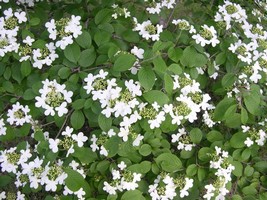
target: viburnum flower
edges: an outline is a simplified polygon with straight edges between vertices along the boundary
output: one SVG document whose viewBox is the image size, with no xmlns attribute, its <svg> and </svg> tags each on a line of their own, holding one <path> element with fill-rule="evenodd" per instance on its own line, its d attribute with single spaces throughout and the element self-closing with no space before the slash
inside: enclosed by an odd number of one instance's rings
<svg viewBox="0 0 267 200">
<path fill-rule="evenodd" d="M 42 0 L 18 0 L 15 2 L 19 5 L 24 5 L 30 7 L 34 7 L 35 3 L 37 2 L 44 1 Z"/>
<path fill-rule="evenodd" d="M 177 27 L 181 30 L 186 30 L 190 32 L 188 33 L 196 33 L 196 31 L 193 25 L 190 25 L 188 21 L 183 19 L 176 19 L 178 20 L 174 20 L 171 22 L 175 25 L 177 25 Z"/>
<path fill-rule="evenodd" d="M 167 174 L 161 173 L 163 174 L 158 175 L 153 184 L 151 185 L 149 185 L 149 187 L 148 191 L 152 199 L 153 200 L 157 200 L 164 199 L 169 200 L 173 199 L 176 195 L 175 188 L 176 190 L 176 187 L 173 178 Z"/>
<path fill-rule="evenodd" d="M 172 138 L 171 142 L 174 143 L 178 142 L 178 144 L 177 149 L 180 150 L 190 151 L 193 149 L 191 148 L 195 146 L 196 145 L 192 143 L 190 138 L 189 135 L 184 128 L 180 128 L 182 129 L 179 129 L 177 134 L 172 134 Z"/>
<path fill-rule="evenodd" d="M 20 24 L 27 21 L 26 14 L 24 11 L 18 12 L 20 11 L 13 12 L 12 8 L 9 8 L 3 12 L 4 16 L 5 17 L 0 17 L 0 35 L 10 37 L 16 37 L 19 29 L 19 24 Z"/>
<path fill-rule="evenodd" d="M 127 8 L 122 8 L 117 5 L 118 4 L 113 4 L 112 7 L 114 10 L 114 14 L 113 12 L 112 16 L 115 20 L 116 18 L 117 20 L 118 16 L 125 16 L 123 17 L 127 18 L 131 16 L 130 13 Z"/>
<path fill-rule="evenodd" d="M 63 185 L 66 178 L 67 178 L 67 174 L 63 171 L 62 161 L 60 160 L 58 160 L 52 164 L 48 163 L 45 167 L 41 177 L 41 185 L 45 185 L 45 190 L 55 192 L 57 189 L 58 185 Z"/>
<path fill-rule="evenodd" d="M 59 57 L 58 56 L 55 51 L 56 47 L 55 47 L 53 42 L 49 42 L 51 43 L 45 45 L 45 48 L 41 49 L 34 49 L 32 52 L 32 57 L 33 67 L 40 69 L 45 65 L 50 66 L 55 59 Z"/>
<path fill-rule="evenodd" d="M 17 43 L 17 39 L 14 37 L 9 36 L 8 38 L 8 36 L 3 34 L 2 36 L 0 33 L 0 57 L 4 57 L 6 53 L 11 52 L 15 52 L 17 53 L 19 48 L 19 44 Z"/>
<path fill-rule="evenodd" d="M 105 180 L 103 190 L 110 194 L 116 194 L 119 189 L 119 191 L 128 190 L 134 190 L 138 187 L 138 183 L 137 182 L 141 181 L 141 174 L 139 173 L 132 172 L 125 168 L 128 166 L 122 161 L 117 167 L 121 170 L 117 170 L 113 169 L 111 170 L 112 172 L 113 180 L 110 184 L 106 181 Z"/>
<path fill-rule="evenodd" d="M 6 132 L 7 128 L 5 126 L 4 120 L 0 118 L 0 137 L 2 135 L 6 135 Z"/>
<path fill-rule="evenodd" d="M 17 126 L 21 126 L 25 123 L 30 123 L 32 119 L 31 115 L 28 114 L 30 111 L 29 107 L 27 105 L 25 106 L 21 105 L 18 101 L 17 103 L 12 105 L 12 109 L 9 109 L 7 115 L 7 122 L 11 125 L 15 124 Z"/>
<path fill-rule="evenodd" d="M 73 141 L 74 139 L 77 143 L 78 147 L 82 147 L 84 143 L 85 142 L 89 139 L 88 138 L 87 136 L 83 136 L 85 135 L 81 132 L 80 131 L 77 135 L 75 134 L 72 135 Z"/>
<path fill-rule="evenodd" d="M 134 29 L 132 30 L 137 31 L 139 31 L 139 35 L 140 35 L 147 40 L 151 39 L 153 41 L 158 41 L 160 37 L 160 34 L 163 30 L 163 25 L 161 25 L 157 24 L 156 26 L 152 24 L 153 23 L 149 20 L 142 22 L 141 24 L 137 23 L 136 19 L 133 20 L 136 21 L 136 25 Z"/>
<path fill-rule="evenodd" d="M 214 48 L 217 44 L 221 43 L 220 42 L 217 37 L 217 32 L 214 28 L 213 26 L 208 27 L 206 24 L 202 26 L 201 25 L 201 30 L 196 34 L 191 37 L 194 39 L 195 39 L 196 43 L 201 45 L 203 47 L 208 44 L 211 44 Z"/>
<path fill-rule="evenodd" d="M 3 172 L 7 171 L 8 172 L 12 172 L 15 174 L 16 174 L 18 167 L 18 166 L 23 164 L 28 161 L 29 158 L 31 158 L 32 154 L 31 154 L 29 149 L 25 150 L 20 150 L 20 152 L 17 152 L 17 147 L 13 147 L 9 149 L 5 149 L 4 151 L 0 151 L 0 155 L 1 171 Z"/>
<path fill-rule="evenodd" d="M 41 159 L 38 157 L 37 157 L 32 161 L 31 161 L 28 163 L 23 163 L 22 166 L 22 174 L 23 174 L 27 175 L 30 183 L 30 187 L 36 189 L 37 189 L 41 182 L 41 176 L 44 170 L 43 165 L 42 167 L 43 161 L 43 159 Z"/>
<path fill-rule="evenodd" d="M 215 19 L 213 19 L 217 22 L 224 22 L 226 25 L 226 30 L 230 29 L 231 27 L 231 22 L 233 22 L 242 23 L 246 21 L 247 17 L 245 9 L 242 9 L 242 8 L 239 4 L 233 3 L 227 0 L 225 0 L 224 3 L 224 5 L 220 6 L 219 5 L 219 9 L 215 16 Z"/>
<path fill-rule="evenodd" d="M 55 46 L 58 47 L 59 47 L 64 50 L 68 45 L 73 43 L 73 39 L 78 37 L 78 36 L 82 34 L 82 30 L 81 32 L 82 27 L 80 23 L 81 17 L 79 16 L 72 15 L 71 18 L 61 18 L 60 20 L 56 21 L 53 19 L 49 22 L 46 23 L 45 26 L 47 29 L 49 33 L 49 38 L 53 40 L 57 40 Z"/>
<path fill-rule="evenodd" d="M 38 91 L 42 94 L 39 96 L 35 97 L 36 101 L 35 106 L 37 107 L 41 107 L 46 110 L 45 111 L 44 115 L 49 115 L 53 116 L 57 113 L 59 117 L 60 117 L 67 113 L 68 111 L 67 107 L 67 103 L 71 103 L 72 102 L 71 98 L 74 92 L 65 90 L 65 84 L 60 85 L 55 81 L 57 80 L 50 81 L 47 79 L 44 81 L 42 81 L 43 85 L 43 88 Z"/>
<path fill-rule="evenodd" d="M 133 49 L 131 49 L 131 53 L 137 57 L 139 59 L 143 59 L 144 58 L 143 53 L 144 55 L 144 49 L 136 47 L 135 45 Z"/>
</svg>

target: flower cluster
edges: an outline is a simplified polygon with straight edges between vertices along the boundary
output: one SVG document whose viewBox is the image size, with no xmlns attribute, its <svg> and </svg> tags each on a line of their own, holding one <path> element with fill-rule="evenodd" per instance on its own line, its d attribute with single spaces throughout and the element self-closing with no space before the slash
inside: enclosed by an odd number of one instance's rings
<svg viewBox="0 0 267 200">
<path fill-rule="evenodd" d="M 12 105 L 12 109 L 9 109 L 7 115 L 7 122 L 11 125 L 15 124 L 17 126 L 21 126 L 25 123 L 30 123 L 32 118 L 31 115 L 29 115 L 30 110 L 28 106 L 27 105 L 25 106 L 21 105 L 18 101 L 17 103 Z"/>
<path fill-rule="evenodd" d="M 243 23 L 247 18 L 246 12 L 239 4 L 233 3 L 227 0 L 225 2 L 224 0 L 224 5 L 220 6 L 219 5 L 219 9 L 215 16 L 215 17 L 214 21 L 224 23 L 221 25 L 225 24 L 224 27 L 226 27 L 226 30 L 230 29 L 232 27 L 231 24 L 232 23 Z"/>
<path fill-rule="evenodd" d="M 213 109 L 213 106 L 207 102 L 211 99 L 209 95 L 210 94 L 203 94 L 200 88 L 200 84 L 193 79 L 191 79 L 189 75 L 185 73 L 184 75 L 173 75 L 174 82 L 173 87 L 174 91 L 178 89 L 179 94 L 181 95 L 176 98 L 176 102 L 172 104 L 168 104 L 164 105 L 164 111 L 170 115 L 172 119 L 172 124 L 176 124 L 179 125 L 185 122 L 186 121 L 188 121 L 192 123 L 196 120 L 197 120 L 197 115 L 201 110 L 206 111 Z"/>
<path fill-rule="evenodd" d="M 216 170 L 215 174 L 217 178 L 213 184 L 205 185 L 206 193 L 203 197 L 208 200 L 212 199 L 212 197 L 216 197 L 216 199 L 225 199 L 225 197 L 229 192 L 230 191 L 226 188 L 226 184 L 232 180 L 231 175 L 232 171 L 236 168 L 234 166 L 229 163 L 228 156 L 228 152 L 227 152 L 223 150 L 219 147 L 215 146 L 215 148 L 216 152 L 210 155 L 213 158 L 210 162 L 210 168 L 214 169 Z"/>
<path fill-rule="evenodd" d="M 175 0 L 164 0 L 159 2 L 153 1 L 150 3 L 149 4 L 146 8 L 146 10 L 149 12 L 147 13 L 154 14 L 158 14 L 165 8 L 170 9 L 174 8 L 175 4 L 176 4 Z"/>
<path fill-rule="evenodd" d="M 197 34 L 192 36 L 193 39 L 195 39 L 196 43 L 201 45 L 203 47 L 210 44 L 214 47 L 218 44 L 220 43 L 217 36 L 217 32 L 213 26 L 208 27 L 206 24 L 202 26 L 201 25 L 201 30 Z"/>
<path fill-rule="evenodd" d="M 70 128 L 68 125 L 65 130 L 65 131 L 61 132 L 64 137 L 63 139 L 55 139 L 49 138 L 48 143 L 49 141 L 49 147 L 52 151 L 53 153 L 57 153 L 59 150 L 58 146 L 60 146 L 62 149 L 67 151 L 66 157 L 75 152 L 75 148 L 77 144 L 78 147 L 83 147 L 85 141 L 86 142 L 88 139 L 87 135 L 86 137 L 82 132 L 80 132 L 77 134 L 72 134 L 73 132 L 73 128 Z"/>
<path fill-rule="evenodd" d="M 56 82 L 56 80 L 50 81 L 47 79 L 44 81 L 42 81 L 43 85 L 43 88 L 39 90 L 41 96 L 38 96 L 35 98 L 36 100 L 35 106 L 38 107 L 45 109 L 44 115 L 50 115 L 54 116 L 57 111 L 58 116 L 60 117 L 67 113 L 68 111 L 67 107 L 67 103 L 71 103 L 72 102 L 71 98 L 74 92 L 65 90 L 65 84 L 61 85 Z"/>
<path fill-rule="evenodd" d="M 79 16 L 72 15 L 71 18 L 60 18 L 62 19 L 55 21 L 57 20 L 52 19 L 51 21 L 46 23 L 45 26 L 47 29 L 49 33 L 49 38 L 57 42 L 55 44 L 56 47 L 60 47 L 61 49 L 65 49 L 68 45 L 73 43 L 73 39 L 78 37 L 78 36 L 82 34 L 82 30 L 81 32 L 82 27 L 80 23 L 81 17 Z"/>
<path fill-rule="evenodd" d="M 117 16 L 125 16 L 123 17 L 127 18 L 131 16 L 130 13 L 127 8 L 120 8 L 117 4 L 113 4 L 112 7 L 114 9 L 114 13 L 112 15 L 113 18 L 116 19 L 119 17 Z"/>
<path fill-rule="evenodd" d="M 133 30 L 136 31 L 138 31 L 140 36 L 141 36 L 147 40 L 151 39 L 153 41 L 158 41 L 160 37 L 160 34 L 163 30 L 163 25 L 158 25 L 160 24 L 155 25 L 154 26 L 150 20 L 145 21 L 139 24 L 136 18 L 134 18 L 135 26 Z"/>
<path fill-rule="evenodd" d="M 190 138 L 188 134 L 185 130 L 184 128 L 180 129 L 179 129 L 177 134 L 172 134 L 172 140 L 171 142 L 173 143 L 178 142 L 178 144 L 177 149 L 180 150 L 190 151 L 193 149 L 191 148 L 195 146 L 195 144 L 191 143 Z"/>
<path fill-rule="evenodd" d="M 246 146 L 249 147 L 253 145 L 255 143 L 260 146 L 263 146 L 265 144 L 267 137 L 266 132 L 261 128 L 255 129 L 257 128 L 246 126 L 241 126 L 242 128 L 242 132 L 248 135 L 248 136 L 245 141 Z M 258 123 L 262 125 L 263 125 L 266 123 L 262 122 L 264 123 Z"/>
<path fill-rule="evenodd" d="M 105 180 L 103 190 L 110 194 L 114 194 L 113 195 L 117 194 L 118 191 L 122 192 L 124 190 L 134 190 L 138 187 L 138 183 L 141 179 L 141 174 L 139 173 L 132 172 L 125 168 L 128 166 L 122 161 L 117 167 L 119 168 L 118 170 L 114 169 L 112 169 L 112 182 L 110 183 L 106 181 Z"/>
<path fill-rule="evenodd" d="M 173 198 L 177 195 L 176 191 L 176 188 L 178 188 L 180 192 L 180 197 L 182 198 L 189 195 L 189 194 L 188 190 L 193 187 L 193 179 L 190 179 L 186 177 L 181 177 L 173 178 L 170 174 L 162 173 L 154 180 L 154 184 L 150 185 L 149 186 L 149 190 L 148 190 L 152 199 L 153 200 L 157 200 L 164 199 L 168 200 L 169 199 L 175 199 Z"/>
</svg>

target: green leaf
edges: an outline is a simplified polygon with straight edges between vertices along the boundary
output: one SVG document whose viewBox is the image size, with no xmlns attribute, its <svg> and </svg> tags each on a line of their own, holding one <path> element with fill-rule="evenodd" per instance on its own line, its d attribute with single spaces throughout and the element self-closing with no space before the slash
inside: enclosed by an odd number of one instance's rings
<svg viewBox="0 0 267 200">
<path fill-rule="evenodd" d="M 171 153 L 163 153 L 159 155 L 155 160 L 158 166 L 160 166 L 162 169 L 163 170 L 167 172 L 174 172 L 179 171 L 182 167 L 182 163 L 179 158 L 175 155 Z"/>
<path fill-rule="evenodd" d="M 232 73 L 228 73 L 223 77 L 222 82 L 222 86 L 225 88 L 229 88 L 233 86 L 233 85 L 236 80 L 236 78 L 235 74 Z"/>
<path fill-rule="evenodd" d="M 171 64 L 168 68 L 168 70 L 172 72 L 177 75 L 179 75 L 183 73 L 183 70 L 179 64 Z"/>
<path fill-rule="evenodd" d="M 244 102 L 248 111 L 252 114 L 254 115 L 258 115 L 260 111 L 259 107 L 260 103 L 261 97 L 259 90 L 255 87 L 251 87 L 251 92 L 247 93 L 249 94 L 244 94 Z"/>
<path fill-rule="evenodd" d="M 191 130 L 189 134 L 190 138 L 193 143 L 198 144 L 201 142 L 202 138 L 202 132 L 199 128 L 195 128 Z"/>
<path fill-rule="evenodd" d="M 245 187 L 242 189 L 242 192 L 246 195 L 256 195 L 258 192 L 256 188 L 254 187 L 256 186 L 250 185 Z"/>
<path fill-rule="evenodd" d="M 134 43 L 138 43 L 139 41 L 139 35 L 138 33 L 131 30 L 132 29 L 128 29 L 122 33 L 122 35 L 123 39 L 127 41 L 128 42 Z"/>
<path fill-rule="evenodd" d="M 254 169 L 262 173 L 267 173 L 267 161 L 258 161 L 260 162 L 256 162 L 254 166 L 252 167 L 256 168 Z"/>
<path fill-rule="evenodd" d="M 32 68 L 30 62 L 28 61 L 24 61 L 21 63 L 21 67 L 20 70 L 23 77 L 24 77 L 28 76 L 31 72 Z"/>
<path fill-rule="evenodd" d="M 83 31 L 81 35 L 78 36 L 75 40 L 81 47 L 85 49 L 90 47 L 92 42 L 92 39 L 90 33 L 86 31 Z"/>
<path fill-rule="evenodd" d="M 200 67 L 204 66 L 207 62 L 208 61 L 206 57 L 202 54 L 198 53 L 194 47 L 190 46 L 184 49 L 183 54 L 180 60 L 180 61 L 182 64 L 182 65 L 190 67 Z"/>
<path fill-rule="evenodd" d="M 106 118 L 106 116 L 102 114 L 99 114 L 98 118 L 98 122 L 99 126 L 103 131 L 108 132 L 110 129 L 112 125 L 112 118 Z"/>
<path fill-rule="evenodd" d="M 151 162 L 147 161 L 144 161 L 139 164 L 135 164 L 128 167 L 127 169 L 133 172 L 144 174 L 148 173 L 150 171 L 151 167 Z"/>
<path fill-rule="evenodd" d="M 239 113 L 235 113 L 233 114 L 227 118 L 226 119 L 225 123 L 227 127 L 232 128 L 239 128 L 241 124 L 241 115 Z"/>
<path fill-rule="evenodd" d="M 122 54 L 124 55 L 120 55 L 116 60 L 114 64 L 113 69 L 116 71 L 121 71 L 119 72 L 125 71 L 131 68 L 135 62 L 136 60 L 135 56 L 130 54 Z"/>
<path fill-rule="evenodd" d="M 243 198 L 239 195 L 236 194 L 231 197 L 232 199 L 233 200 L 243 200 Z"/>
<path fill-rule="evenodd" d="M 165 62 L 162 57 L 155 57 L 157 58 L 153 59 L 153 63 L 155 72 L 162 78 L 160 79 L 163 79 L 165 72 L 166 74 L 167 66 Z"/>
<path fill-rule="evenodd" d="M 108 157 L 111 158 L 109 157 L 113 157 L 118 153 L 120 146 L 121 142 L 121 138 L 118 137 L 118 136 L 114 136 L 110 138 L 109 138 L 107 142 L 106 142 L 104 146 L 105 146 L 106 149 L 108 149 Z"/>
<path fill-rule="evenodd" d="M 86 100 L 84 99 L 79 99 L 75 100 L 72 104 L 72 106 L 75 110 L 79 110 L 83 108 Z"/>
<path fill-rule="evenodd" d="M 222 134 L 218 131 L 214 130 L 213 130 L 209 132 L 206 137 L 207 137 L 207 140 L 211 142 L 220 141 L 222 141 L 224 138 Z"/>
<path fill-rule="evenodd" d="M 139 150 L 139 153 L 143 156 L 147 156 L 151 154 L 152 149 L 150 145 L 148 144 L 145 144 L 141 145 L 141 146 Z"/>
<path fill-rule="evenodd" d="M 244 170 L 244 175 L 248 177 L 253 175 L 254 171 L 254 168 L 248 165 L 247 165 Z"/>
<path fill-rule="evenodd" d="M 235 100 L 232 98 L 224 98 L 223 100 L 218 103 L 214 111 L 214 120 L 217 121 L 222 121 L 224 119 L 224 115 L 227 110 L 231 105 L 235 103 Z"/>
<path fill-rule="evenodd" d="M 78 64 L 82 67 L 88 67 L 92 65 L 95 61 L 96 57 L 96 53 L 93 47 L 89 48 L 91 49 L 87 49 L 83 51 L 82 51 L 78 61 Z"/>
<path fill-rule="evenodd" d="M 32 89 L 28 89 L 24 92 L 23 96 L 23 99 L 26 100 L 31 100 L 35 98 L 36 96 L 36 95 L 33 91 Z"/>
<path fill-rule="evenodd" d="M 244 149 L 244 150 L 241 155 L 241 159 L 242 161 L 246 161 L 250 158 L 251 154 L 251 150 L 248 148 Z"/>
<path fill-rule="evenodd" d="M 169 99 L 167 95 L 162 92 L 158 90 L 152 90 L 150 91 L 149 91 L 143 94 L 143 96 L 147 102 L 148 101 L 150 104 L 154 104 L 152 103 L 157 102 L 160 106 L 164 106 L 163 105 L 168 103 L 169 101 Z"/>
<path fill-rule="evenodd" d="M 198 154 L 198 158 L 203 161 L 206 162 L 210 160 L 211 158 L 209 155 L 213 153 L 214 151 L 208 147 L 203 147 L 199 150 Z"/>
<path fill-rule="evenodd" d="M 71 72 L 70 68 L 66 67 L 62 67 L 58 72 L 59 77 L 62 79 L 67 79 L 71 73 Z"/>
<path fill-rule="evenodd" d="M 97 154 L 90 149 L 91 148 L 83 147 L 77 147 L 72 155 L 73 156 L 79 159 L 81 163 L 88 164 L 96 161 L 97 157 Z"/>
<path fill-rule="evenodd" d="M 216 57 L 215 61 L 217 65 L 221 65 L 225 63 L 227 57 L 226 56 L 224 52 L 220 52 L 222 53 L 219 53 Z"/>
<path fill-rule="evenodd" d="M 12 179 L 10 176 L 1 174 L 0 179 L 0 187 L 2 188 L 6 186 L 10 183 L 11 183 Z"/>
<path fill-rule="evenodd" d="M 241 107 L 241 120 L 242 124 L 246 124 L 248 120 L 248 114 L 245 108 Z"/>
<path fill-rule="evenodd" d="M 74 63 L 78 63 L 77 62 L 79 59 L 81 52 L 80 53 L 80 48 L 77 44 L 77 43 L 74 42 L 73 44 L 69 45 L 65 48 L 64 53 L 65 57 L 70 61 Z"/>
<path fill-rule="evenodd" d="M 238 132 L 234 134 L 230 140 L 230 145 L 234 148 L 242 148 L 246 145 L 244 143 L 246 139 L 247 136 L 248 135 L 242 132 Z"/>
<path fill-rule="evenodd" d="M 80 110 L 75 110 L 72 114 L 70 120 L 72 127 L 77 130 L 78 129 L 80 129 L 84 124 L 85 120 L 83 112 Z"/>
<path fill-rule="evenodd" d="M 9 81 L 5 81 L 2 83 L 2 87 L 3 87 L 5 91 L 12 93 L 14 92 L 14 88 L 13 84 Z"/>
<path fill-rule="evenodd" d="M 168 76 L 167 72 L 164 76 L 164 87 L 166 91 L 169 95 L 171 95 L 173 90 L 173 80 L 169 74 Z"/>
<path fill-rule="evenodd" d="M 183 50 L 180 48 L 171 47 L 170 49 L 169 47 L 168 54 L 169 58 L 175 62 L 178 62 L 182 56 L 183 54 Z"/>
<path fill-rule="evenodd" d="M 233 161 L 232 164 L 235 168 L 232 173 L 237 177 L 241 177 L 243 173 L 243 165 L 238 161 Z"/>
<path fill-rule="evenodd" d="M 72 191 L 74 192 L 79 190 L 81 188 L 85 186 L 88 186 L 88 184 L 80 173 L 69 168 L 65 169 L 65 171 L 67 174 L 68 175 L 66 179 L 65 178 L 65 183 L 68 188 Z"/>
<path fill-rule="evenodd" d="M 122 195 L 121 200 L 142 200 L 146 199 L 142 196 L 142 192 L 138 190 L 130 190 L 128 191 L 127 191 Z"/>
<path fill-rule="evenodd" d="M 198 180 L 201 182 L 205 179 L 207 175 L 207 171 L 203 168 L 198 168 L 197 177 L 198 175 Z"/>
<path fill-rule="evenodd" d="M 97 25 L 101 23 L 105 23 L 110 21 L 112 17 L 111 14 L 112 16 L 112 10 L 108 9 L 104 8 L 106 9 L 101 9 L 96 15 L 94 18 L 95 22 Z"/>
<path fill-rule="evenodd" d="M 41 131 L 36 131 L 34 134 L 34 139 L 38 141 L 44 141 L 45 140 L 44 133 Z"/>
<path fill-rule="evenodd" d="M 29 24 L 32 26 L 37 26 L 40 22 L 42 20 L 38 19 L 40 18 L 34 17 L 30 19 Z"/>
<path fill-rule="evenodd" d="M 196 164 L 192 164 L 188 166 L 186 170 L 186 174 L 191 177 L 195 175 L 196 175 L 196 174 L 198 170 L 198 168 Z"/>
<path fill-rule="evenodd" d="M 142 67 L 138 72 L 138 79 L 142 87 L 144 87 L 145 90 L 150 90 L 153 86 L 155 82 L 156 77 L 154 71 L 150 68 L 152 67 Z"/>
</svg>

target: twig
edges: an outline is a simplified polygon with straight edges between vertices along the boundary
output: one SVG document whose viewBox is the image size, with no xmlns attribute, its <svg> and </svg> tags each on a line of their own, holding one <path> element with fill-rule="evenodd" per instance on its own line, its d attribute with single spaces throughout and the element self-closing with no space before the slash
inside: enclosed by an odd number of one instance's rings
<svg viewBox="0 0 267 200">
<path fill-rule="evenodd" d="M 169 15 L 167 23 L 164 25 L 164 28 L 168 27 L 169 23 L 170 23 L 171 19 L 173 16 L 175 10 L 179 1 L 180 0 L 176 0 L 175 5 L 170 14 Z"/>
<path fill-rule="evenodd" d="M 72 113 L 74 110 L 73 108 L 67 115 L 58 133 L 57 134 L 55 139 L 57 139 L 62 131 L 65 125 L 66 124 L 69 117 Z"/>
</svg>

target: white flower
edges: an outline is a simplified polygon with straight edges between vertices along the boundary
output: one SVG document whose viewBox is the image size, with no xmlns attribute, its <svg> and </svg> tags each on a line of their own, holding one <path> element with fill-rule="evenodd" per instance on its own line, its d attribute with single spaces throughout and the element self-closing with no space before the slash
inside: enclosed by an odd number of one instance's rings
<svg viewBox="0 0 267 200">
<path fill-rule="evenodd" d="M 213 26 L 209 27 L 206 25 L 201 26 L 202 30 L 197 34 L 192 36 L 192 38 L 196 40 L 196 43 L 201 45 L 203 47 L 208 44 L 211 44 L 214 48 L 218 43 L 219 45 L 219 41 L 217 37 L 217 32 L 214 28 Z"/>
<path fill-rule="evenodd" d="M 2 135 L 6 135 L 6 132 L 7 128 L 5 126 L 4 120 L 0 118 L 0 137 Z"/>
<path fill-rule="evenodd" d="M 81 17 L 72 15 L 71 18 L 62 18 L 58 21 L 56 21 L 53 19 L 51 19 L 51 21 L 46 23 L 45 26 L 47 29 L 49 33 L 49 38 L 53 40 L 57 40 L 56 43 L 55 45 L 56 47 L 60 47 L 63 51 L 68 45 L 73 43 L 73 39 L 78 37 L 78 36 L 82 34 L 82 30 L 81 32 L 82 27 L 80 24 Z M 57 29 L 64 30 L 62 33 L 59 33 Z M 59 35 L 60 40 L 58 40 L 57 39 L 57 35 Z"/>
<path fill-rule="evenodd" d="M 126 162 L 121 161 L 119 165 L 118 163 L 118 168 L 121 170 L 123 170 L 128 166 L 124 163 Z"/>
<path fill-rule="evenodd" d="M 133 142 L 133 146 L 139 146 L 141 142 L 144 138 L 144 136 L 140 135 L 139 133 L 136 138 L 135 138 Z"/>
<path fill-rule="evenodd" d="M 42 94 L 39 96 L 35 97 L 36 101 L 35 106 L 37 107 L 41 107 L 45 109 L 45 115 L 50 115 L 54 116 L 56 113 L 56 110 L 59 117 L 60 117 L 67 113 L 68 111 L 67 107 L 67 103 L 71 103 L 72 102 L 71 98 L 74 92 L 65 90 L 65 85 L 63 84 L 61 85 L 56 82 L 56 80 L 50 81 L 47 79 L 44 81 L 42 81 L 43 85 L 43 88 L 38 91 Z"/>
<path fill-rule="evenodd" d="M 138 23 L 137 22 L 136 27 L 132 30 L 137 31 L 139 31 L 139 35 L 140 35 L 147 40 L 152 39 L 152 41 L 158 41 L 160 36 L 160 34 L 163 30 L 163 25 L 156 24 L 158 25 L 155 26 L 153 25 L 150 20 L 147 20 L 140 24 Z"/>
<path fill-rule="evenodd" d="M 162 6 L 161 3 L 155 3 L 155 6 L 153 7 L 147 7 L 146 10 L 151 14 L 159 14 L 161 11 Z"/>
<path fill-rule="evenodd" d="M 12 105 L 12 109 L 9 109 L 7 115 L 8 116 L 7 121 L 11 125 L 15 124 L 17 126 L 21 126 L 25 123 L 30 123 L 32 118 L 31 115 L 28 114 L 30 111 L 29 107 L 26 105 L 27 106 L 22 106 L 18 101 L 17 103 Z"/>
<path fill-rule="evenodd" d="M 79 132 L 78 135 L 74 134 L 72 136 L 73 140 L 75 140 L 76 141 L 78 146 L 81 147 L 84 145 L 84 141 L 85 143 L 88 139 L 88 137 L 87 136 L 83 136 L 85 135 L 81 132 Z"/>
<path fill-rule="evenodd" d="M 58 145 L 60 141 L 59 139 L 55 139 L 55 140 L 50 138 L 48 141 L 49 143 L 49 147 L 52 151 L 53 153 L 57 153 L 58 151 Z"/>
<path fill-rule="evenodd" d="M 143 59 L 144 57 L 143 58 L 144 50 L 144 49 L 136 47 L 135 45 L 133 49 L 131 49 L 131 53 L 137 57 L 139 59 Z"/>
<path fill-rule="evenodd" d="M 34 41 L 34 39 L 29 36 L 27 36 L 23 41 L 23 43 L 28 44 L 30 46 L 32 46 L 32 44 Z"/>
</svg>

